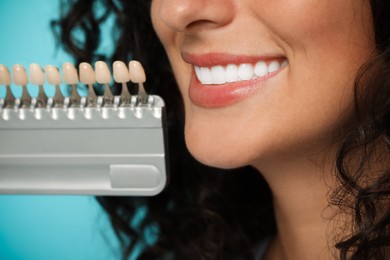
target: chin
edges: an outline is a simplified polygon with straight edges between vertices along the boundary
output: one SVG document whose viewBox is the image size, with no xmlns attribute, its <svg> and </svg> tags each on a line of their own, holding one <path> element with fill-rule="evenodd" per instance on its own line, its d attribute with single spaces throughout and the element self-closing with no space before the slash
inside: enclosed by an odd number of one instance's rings
<svg viewBox="0 0 390 260">
<path fill-rule="evenodd" d="M 237 159 L 236 157 L 227 155 L 229 156 L 213 153 L 215 152 L 209 152 L 202 149 L 197 149 L 191 146 L 188 146 L 188 148 L 193 157 L 198 161 L 203 164 L 208 166 L 223 169 L 233 169 L 248 165 Z"/>
<path fill-rule="evenodd" d="M 213 167 L 224 169 L 232 169 L 241 167 L 249 165 L 251 161 L 250 156 L 242 150 L 248 150 L 241 145 L 231 140 L 223 138 L 211 137 L 208 138 L 204 136 L 201 138 L 196 138 L 200 136 L 194 136 L 190 133 L 186 133 L 186 144 L 189 151 L 194 158 L 203 164 L 208 166 Z"/>
</svg>

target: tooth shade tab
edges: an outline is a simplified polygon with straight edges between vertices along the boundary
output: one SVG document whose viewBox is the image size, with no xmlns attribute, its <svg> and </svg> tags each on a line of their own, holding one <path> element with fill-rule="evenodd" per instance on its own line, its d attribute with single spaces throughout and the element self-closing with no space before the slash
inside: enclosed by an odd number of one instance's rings
<svg viewBox="0 0 390 260">
<path fill-rule="evenodd" d="M 27 108 L 33 110 L 37 108 L 63 108 L 122 107 L 146 106 L 150 107 L 154 106 L 156 98 L 152 95 L 148 95 L 143 84 L 146 80 L 145 72 L 141 64 L 137 61 L 132 61 L 128 63 L 131 69 L 131 74 L 129 67 L 123 61 L 115 61 L 112 65 L 112 74 L 106 62 L 101 61 L 97 61 L 93 68 L 90 63 L 84 62 L 79 65 L 79 71 L 72 63 L 66 62 L 62 64 L 62 77 L 58 68 L 53 65 L 47 65 L 43 67 L 36 63 L 33 63 L 28 66 L 30 78 L 27 74 L 26 70 L 22 65 L 18 64 L 14 65 L 11 72 L 7 66 L 0 64 L 0 85 L 5 85 L 5 97 L 0 99 L 0 109 L 10 109 Z M 111 90 L 110 85 L 112 78 L 122 85 L 121 95 L 114 95 Z M 54 86 L 54 96 L 47 96 L 44 89 L 44 82 Z M 18 86 L 22 89 L 22 95 L 16 98 L 11 91 L 11 84 Z M 38 95 L 34 95 L 34 99 L 28 92 L 28 84 L 37 85 L 38 89 Z M 105 86 L 103 95 L 96 95 L 94 88 L 96 82 Z M 86 85 L 86 96 L 82 98 L 78 92 L 78 84 L 80 82 Z M 137 94 L 132 95 L 129 91 L 127 84 L 130 80 L 137 84 L 135 91 Z M 62 81 L 69 85 L 71 91 L 66 93 L 67 98 L 62 94 L 61 87 Z"/>
<path fill-rule="evenodd" d="M 146 77 L 144 69 L 140 62 L 135 60 L 133 60 L 129 62 L 129 66 L 130 80 L 134 83 L 143 83 L 146 81 Z"/>
<path fill-rule="evenodd" d="M 63 64 L 62 69 L 64 81 L 65 83 L 70 85 L 74 85 L 78 84 L 79 80 L 77 71 L 74 65 L 68 62 L 67 62 Z"/>
<path fill-rule="evenodd" d="M 80 81 L 84 84 L 88 85 L 93 84 L 96 82 L 94 70 L 90 64 L 86 62 L 82 62 L 79 66 L 79 71 Z"/>
<path fill-rule="evenodd" d="M 219 84 L 231 83 L 240 81 L 251 80 L 255 78 L 264 77 L 288 65 L 287 59 L 275 59 L 268 61 L 259 61 L 254 64 L 249 63 L 237 64 L 229 64 L 225 66 L 219 65 L 214 66 L 210 67 L 201 67 L 194 65 L 194 68 L 197 79 L 203 84 L 207 85 L 214 84 L 216 85 Z"/>
<path fill-rule="evenodd" d="M 45 65 L 45 72 L 47 79 L 48 83 L 54 85 L 60 85 L 61 83 L 61 79 L 60 74 L 58 70 L 55 66 L 51 65 L 47 65 L 46 67 Z"/>
<path fill-rule="evenodd" d="M 12 67 L 13 77 L 15 85 L 24 86 L 26 86 L 28 83 L 28 79 L 27 74 L 24 67 L 22 65 L 18 64 L 17 64 Z"/>
<path fill-rule="evenodd" d="M 108 84 L 110 83 L 112 79 L 111 74 L 108 67 L 106 63 L 102 61 L 97 61 L 95 64 L 95 77 L 97 82 L 101 84 Z"/>
<path fill-rule="evenodd" d="M 125 83 L 129 81 L 130 81 L 130 76 L 129 71 L 125 63 L 121 61 L 115 61 L 113 64 L 113 74 L 114 80 L 118 83 Z"/>
<path fill-rule="evenodd" d="M 39 64 L 35 63 L 31 64 L 30 64 L 29 68 L 30 74 L 30 82 L 35 85 L 43 85 L 45 81 L 45 79 L 43 71 Z"/>
<path fill-rule="evenodd" d="M 8 69 L 5 65 L 1 64 L 0 65 L 0 85 L 4 85 L 8 86 L 11 85 L 12 82 L 11 75 Z"/>
</svg>

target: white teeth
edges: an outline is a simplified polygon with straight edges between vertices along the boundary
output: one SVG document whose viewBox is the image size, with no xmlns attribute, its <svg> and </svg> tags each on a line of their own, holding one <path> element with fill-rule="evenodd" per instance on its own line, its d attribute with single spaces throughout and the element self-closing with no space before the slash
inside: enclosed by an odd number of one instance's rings
<svg viewBox="0 0 390 260">
<path fill-rule="evenodd" d="M 241 80 L 249 80 L 253 78 L 254 73 L 254 69 L 252 65 L 250 64 L 243 64 L 239 65 L 238 75 Z"/>
<path fill-rule="evenodd" d="M 276 61 L 272 61 L 268 66 L 268 73 L 271 73 L 276 71 L 280 69 L 280 63 Z"/>
<path fill-rule="evenodd" d="M 238 68 L 237 66 L 233 64 L 228 64 L 226 68 L 226 82 L 234 82 L 239 80 L 238 72 Z"/>
<path fill-rule="evenodd" d="M 197 76 L 199 80 L 202 84 L 212 84 L 212 80 L 211 73 L 210 69 L 205 67 L 199 67 L 195 70 L 197 75 Z"/>
<path fill-rule="evenodd" d="M 267 65 L 264 61 L 260 61 L 256 63 L 254 71 L 256 75 L 256 76 L 261 77 L 262 77 L 268 74 L 268 69 Z"/>
<path fill-rule="evenodd" d="M 226 66 L 217 65 L 210 68 L 204 67 L 194 66 L 195 72 L 197 78 L 201 83 L 206 85 L 215 84 L 215 85 L 235 82 L 253 79 L 257 77 L 263 77 L 280 69 L 287 65 L 287 60 L 281 61 L 273 60 L 267 64 L 265 61 L 260 61 L 255 64 L 246 63 L 237 65 L 233 64 L 230 64 Z"/>
<path fill-rule="evenodd" d="M 225 70 L 223 66 L 213 66 L 211 69 L 211 78 L 212 84 L 222 84 L 226 82 L 225 77 Z"/>
</svg>

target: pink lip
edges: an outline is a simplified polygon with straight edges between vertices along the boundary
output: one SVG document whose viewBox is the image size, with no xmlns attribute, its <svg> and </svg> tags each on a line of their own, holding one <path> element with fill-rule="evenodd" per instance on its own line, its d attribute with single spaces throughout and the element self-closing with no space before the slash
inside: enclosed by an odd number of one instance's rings
<svg viewBox="0 0 390 260">
<path fill-rule="evenodd" d="M 206 108 L 217 108 L 227 106 L 238 102 L 264 87 L 267 80 L 280 72 L 283 68 L 278 70 L 263 77 L 250 80 L 228 83 L 217 85 L 202 85 L 197 78 L 193 68 L 189 88 L 189 97 L 193 104 Z M 264 61 L 278 59 L 284 59 L 284 57 L 272 56 L 265 57 L 241 56 L 213 53 L 202 55 L 192 55 L 183 53 L 183 59 L 187 62 L 198 66 L 207 67 L 218 65 L 250 63 L 254 63 L 260 60 Z"/>
</svg>

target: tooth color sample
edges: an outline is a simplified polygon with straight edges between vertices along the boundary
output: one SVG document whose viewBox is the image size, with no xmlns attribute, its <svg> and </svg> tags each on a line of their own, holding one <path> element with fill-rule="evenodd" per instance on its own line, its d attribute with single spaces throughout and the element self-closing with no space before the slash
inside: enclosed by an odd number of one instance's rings
<svg viewBox="0 0 390 260">
<path fill-rule="evenodd" d="M 121 61 L 115 61 L 113 64 L 113 74 L 114 80 L 118 83 L 125 83 L 129 81 L 130 81 L 130 76 L 129 71 L 125 63 Z"/>
<path fill-rule="evenodd" d="M 67 62 L 63 64 L 62 69 L 63 74 L 64 82 L 68 84 L 73 85 L 77 84 L 79 81 L 77 71 L 74 65 L 68 62 Z"/>
</svg>

